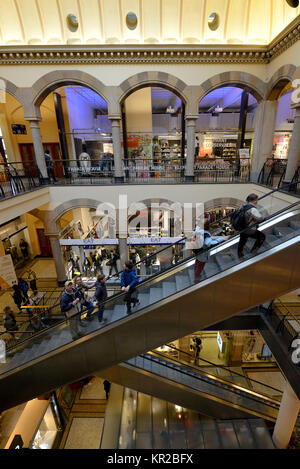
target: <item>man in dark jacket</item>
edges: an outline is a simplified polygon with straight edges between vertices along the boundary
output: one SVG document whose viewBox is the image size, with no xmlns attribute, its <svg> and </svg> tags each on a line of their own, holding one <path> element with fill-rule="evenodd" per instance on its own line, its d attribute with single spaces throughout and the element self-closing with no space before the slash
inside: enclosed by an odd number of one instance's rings
<svg viewBox="0 0 300 469">
<path fill-rule="evenodd" d="M 75 289 L 73 287 L 73 281 L 69 280 L 65 282 L 65 291 L 62 295 L 60 303 L 61 310 L 65 315 L 69 322 L 70 330 L 73 340 L 76 340 L 84 335 L 80 330 L 80 299 L 76 295 Z"/>
<path fill-rule="evenodd" d="M 137 297 L 136 290 L 136 286 L 139 282 L 134 269 L 131 261 L 126 261 L 124 269 L 121 279 L 121 283 L 122 291 L 126 292 L 124 299 L 126 303 L 127 307 L 127 314 L 131 314 L 131 304 L 132 302 L 134 307 L 140 303 Z"/>
<path fill-rule="evenodd" d="M 244 257 L 244 248 L 249 237 L 255 239 L 255 242 L 250 252 L 256 252 L 261 246 L 265 240 L 265 236 L 262 232 L 257 229 L 258 224 L 263 221 L 264 217 L 257 208 L 258 200 L 258 196 L 255 194 L 250 194 L 243 205 L 245 212 L 245 220 L 246 226 L 251 228 L 244 231 L 240 234 L 240 239 L 238 245 L 238 257 L 240 258 Z"/>
<path fill-rule="evenodd" d="M 98 306 L 98 310 L 97 314 L 99 322 L 106 322 L 107 320 L 103 318 L 104 306 L 104 302 L 106 301 L 108 294 L 107 296 L 107 291 L 105 283 L 106 279 L 105 275 L 102 274 L 97 277 L 96 288 L 96 290 L 94 296 L 94 302 L 95 300 L 94 306 Z"/>
<path fill-rule="evenodd" d="M 3 320 L 4 326 L 7 332 L 8 331 L 17 331 L 18 329 L 18 327 L 15 316 L 13 312 L 9 306 L 6 306 L 4 309 L 4 313 Z"/>
</svg>

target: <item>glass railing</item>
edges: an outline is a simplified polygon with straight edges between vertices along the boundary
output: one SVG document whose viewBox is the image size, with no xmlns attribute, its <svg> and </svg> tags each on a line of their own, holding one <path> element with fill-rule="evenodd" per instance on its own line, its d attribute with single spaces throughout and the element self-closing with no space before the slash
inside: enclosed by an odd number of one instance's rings
<svg viewBox="0 0 300 469">
<path fill-rule="evenodd" d="M 159 376 L 203 393 L 208 397 L 221 399 L 231 405 L 238 406 L 244 409 L 247 409 L 263 416 L 264 415 L 272 418 L 276 418 L 282 394 L 280 390 L 275 389 L 262 384 L 263 389 L 268 391 L 268 395 L 260 391 L 251 390 L 250 388 L 232 383 L 227 380 L 202 371 L 193 367 L 188 365 L 184 365 L 179 361 L 147 354 L 144 354 L 128 360 L 129 364 Z"/>
<path fill-rule="evenodd" d="M 290 304 L 291 303 L 285 304 L 279 299 L 281 298 L 276 298 L 271 304 L 267 312 L 270 321 L 275 329 L 276 333 L 280 333 L 282 339 L 285 343 L 287 345 L 287 349 L 289 353 L 293 352 L 293 344 L 296 339 L 300 339 L 300 303 Z"/>
<path fill-rule="evenodd" d="M 245 257 L 241 259 L 237 259 L 237 244 L 239 239 L 238 235 L 214 247 L 203 251 L 206 257 L 206 263 L 201 275 L 197 275 L 198 258 L 192 255 L 186 259 L 180 259 L 174 265 L 174 257 L 168 254 L 171 247 L 163 249 L 160 255 L 165 251 L 165 260 L 162 268 L 158 273 L 143 281 L 137 287 L 139 302 L 132 310 L 132 316 L 147 307 L 152 306 L 169 297 L 207 279 L 213 280 L 215 276 L 249 259 L 260 255 L 300 234 L 300 201 L 285 209 L 282 209 L 274 215 L 269 217 L 260 225 L 260 229 L 266 234 L 266 240 L 258 252 L 252 253 L 246 248 Z M 21 359 L 24 363 L 33 359 L 31 355 L 26 353 L 26 347 L 34 346 L 36 340 L 41 341 L 46 344 L 36 353 L 42 355 L 61 347 L 72 341 L 68 323 L 64 321 L 41 332 L 9 350 L 8 363 L 0 368 L 4 372 L 18 366 Z M 125 293 L 121 292 L 107 299 L 104 305 L 104 317 L 106 321 L 100 323 L 95 319 L 89 323 L 82 333 L 86 336 L 111 324 L 116 324 L 127 316 L 125 301 Z M 92 316 L 96 317 L 96 310 Z M 14 358 L 18 354 L 19 359 Z M 79 313 L 75 316 L 79 318 Z"/>
</svg>

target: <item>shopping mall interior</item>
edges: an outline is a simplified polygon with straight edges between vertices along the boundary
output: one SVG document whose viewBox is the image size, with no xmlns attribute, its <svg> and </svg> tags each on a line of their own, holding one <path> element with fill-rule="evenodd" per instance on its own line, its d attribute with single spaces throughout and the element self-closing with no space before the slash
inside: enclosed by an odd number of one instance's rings
<svg viewBox="0 0 300 469">
<path fill-rule="evenodd" d="M 300 8 L 298 0 L 60 0 L 0 0 L 0 449 L 110 449 L 115 450 L 300 449 L 300 201 Z M 233 218 L 251 193 L 250 206 L 259 217 L 237 227 Z"/>
</svg>

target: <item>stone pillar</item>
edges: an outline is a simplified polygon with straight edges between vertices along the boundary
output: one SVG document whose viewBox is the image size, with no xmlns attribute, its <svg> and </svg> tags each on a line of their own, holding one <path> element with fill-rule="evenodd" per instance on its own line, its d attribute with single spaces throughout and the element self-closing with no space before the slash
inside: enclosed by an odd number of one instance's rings
<svg viewBox="0 0 300 469">
<path fill-rule="evenodd" d="M 45 184 L 49 182 L 48 173 L 47 171 L 45 159 L 44 152 L 40 130 L 39 124 L 37 120 L 31 120 L 29 121 L 34 149 L 36 163 L 44 180 Z"/>
<path fill-rule="evenodd" d="M 196 123 L 198 116 L 186 116 L 186 124 L 187 130 L 186 134 L 187 142 L 187 154 L 185 164 L 185 182 L 194 182 L 194 166 L 195 144 L 195 131 Z"/>
<path fill-rule="evenodd" d="M 251 166 L 251 181 L 257 182 L 259 174 L 266 160 L 272 157 L 274 134 L 276 124 L 278 101 L 268 101 L 262 100 L 257 105 L 254 130 L 253 152 Z"/>
<path fill-rule="evenodd" d="M 273 434 L 273 441 L 277 449 L 284 449 L 288 446 L 300 409 L 300 402 L 293 390 L 288 382 L 286 383 L 282 399 Z"/>
<path fill-rule="evenodd" d="M 128 252 L 127 237 L 119 237 L 119 248 L 120 256 L 121 268 L 123 268 L 125 263 L 129 259 Z"/>
<path fill-rule="evenodd" d="M 65 266 L 63 256 L 61 251 L 61 247 L 59 241 L 59 235 L 55 235 L 51 234 L 53 235 L 49 235 L 52 251 L 56 269 L 57 275 L 57 279 L 59 286 L 63 286 L 67 278 L 66 275 Z"/>
<path fill-rule="evenodd" d="M 120 127 L 121 117 L 117 117 L 119 118 L 110 118 L 112 127 L 112 136 L 113 144 L 114 160 L 115 182 L 124 182 L 123 166 L 122 159 L 121 138 L 121 134 Z"/>
<path fill-rule="evenodd" d="M 296 114 L 295 115 L 293 131 L 292 135 L 289 149 L 287 165 L 285 177 L 285 181 L 290 182 L 292 179 L 299 164 L 300 160 L 300 106 L 295 106 L 296 110 Z"/>
</svg>

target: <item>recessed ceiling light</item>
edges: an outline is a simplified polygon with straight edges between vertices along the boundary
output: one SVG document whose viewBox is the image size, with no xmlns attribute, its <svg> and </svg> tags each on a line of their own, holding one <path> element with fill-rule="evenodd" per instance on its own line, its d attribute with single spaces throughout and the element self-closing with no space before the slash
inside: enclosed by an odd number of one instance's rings
<svg viewBox="0 0 300 469">
<path fill-rule="evenodd" d="M 126 23 L 128 28 L 132 30 L 136 28 L 138 20 L 136 14 L 132 12 L 128 12 L 126 16 Z"/>
<path fill-rule="evenodd" d="M 286 0 L 289 6 L 293 8 L 297 8 L 299 5 L 299 0 Z"/>
<path fill-rule="evenodd" d="M 208 18 L 208 25 L 211 30 L 216 30 L 218 28 L 219 24 L 219 15 L 216 13 L 214 12 L 210 14 Z"/>
<path fill-rule="evenodd" d="M 78 29 L 79 23 L 77 18 L 76 15 L 72 14 L 68 14 L 67 17 L 67 22 L 68 26 L 71 31 L 76 31 Z"/>
</svg>

